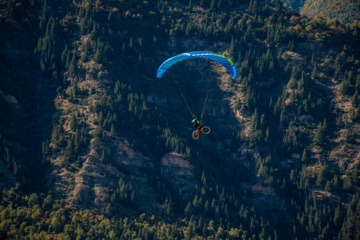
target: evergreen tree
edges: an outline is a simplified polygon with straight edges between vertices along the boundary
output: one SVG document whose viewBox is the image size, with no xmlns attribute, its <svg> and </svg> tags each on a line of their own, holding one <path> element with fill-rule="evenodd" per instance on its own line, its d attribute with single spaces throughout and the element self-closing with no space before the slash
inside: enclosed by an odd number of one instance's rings
<svg viewBox="0 0 360 240">
<path fill-rule="evenodd" d="M 234 50 L 235 52 L 234 47 L 234 39 L 232 36 L 231 40 L 229 52 L 230 57 L 234 57 Z"/>
<path fill-rule="evenodd" d="M 89 41 L 86 41 L 84 49 L 84 52 L 81 58 L 82 61 L 85 62 L 89 61 L 89 47 L 90 49 L 89 43 L 90 45 Z"/>
<path fill-rule="evenodd" d="M 212 0 L 210 6 L 210 10 L 215 10 L 216 2 L 215 0 Z"/>
<path fill-rule="evenodd" d="M 348 79 L 343 79 L 343 81 L 342 81 L 339 89 L 339 93 L 343 95 L 345 95 L 349 94 L 351 89 L 350 87 L 350 83 Z"/>
<path fill-rule="evenodd" d="M 105 164 L 106 162 L 106 157 L 104 149 L 100 158 L 101 163 Z"/>
<path fill-rule="evenodd" d="M 329 168 L 325 165 L 326 166 L 321 166 L 319 170 L 319 171 L 316 181 L 316 186 L 321 187 L 322 187 L 324 183 L 324 179 L 326 176 L 328 169 Z"/>
<path fill-rule="evenodd" d="M 312 78 L 316 78 L 317 76 L 317 65 L 315 61 L 314 65 L 311 76 Z"/>
<path fill-rule="evenodd" d="M 275 8 L 277 13 L 280 13 L 282 10 L 282 2 L 279 0 L 275 0 Z"/>
<path fill-rule="evenodd" d="M 75 112 L 72 112 L 70 119 L 70 126 L 71 130 L 75 132 L 78 126 L 77 117 L 76 119 Z"/>
<path fill-rule="evenodd" d="M 259 110 L 255 109 L 252 119 L 251 124 L 252 122 L 252 128 L 254 131 L 258 129 L 259 127 L 259 120 L 258 111 Z"/>
<path fill-rule="evenodd" d="M 311 64 L 313 67 L 314 65 L 316 62 L 315 63 L 315 58 L 314 53 L 312 53 Z"/>
<path fill-rule="evenodd" d="M 172 213 L 173 206 L 172 208 L 172 206 L 173 204 L 171 200 L 168 200 L 166 197 L 164 205 L 166 215 L 169 217 Z"/>
<path fill-rule="evenodd" d="M 313 142 L 318 145 L 321 146 L 325 143 L 325 131 L 326 129 L 324 128 L 322 123 L 320 122 L 315 132 L 314 139 L 313 137 Z M 326 124 L 326 121 L 325 122 Z"/>
<path fill-rule="evenodd" d="M 111 125 L 110 136 L 115 137 L 116 135 L 115 128 L 114 124 Z"/>
<path fill-rule="evenodd" d="M 192 206 L 190 202 L 191 201 L 189 201 L 184 211 L 185 215 L 188 216 L 192 215 Z"/>
<path fill-rule="evenodd" d="M 74 77 L 75 76 L 77 67 L 76 66 L 76 58 L 75 54 L 73 54 L 69 67 L 68 72 L 70 77 Z"/>
<path fill-rule="evenodd" d="M 307 150 L 305 148 L 304 150 L 301 158 L 301 162 L 303 163 L 307 163 L 309 160 L 309 155 Z"/>
</svg>

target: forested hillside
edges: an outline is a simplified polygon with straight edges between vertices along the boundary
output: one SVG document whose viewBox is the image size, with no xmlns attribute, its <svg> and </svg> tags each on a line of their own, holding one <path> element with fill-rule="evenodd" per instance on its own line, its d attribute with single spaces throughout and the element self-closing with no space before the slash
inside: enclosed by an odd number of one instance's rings
<svg viewBox="0 0 360 240">
<path fill-rule="evenodd" d="M 326 19 L 337 20 L 341 22 L 346 23 L 352 24 L 360 22 L 360 5 L 359 1 L 341 1 L 337 0 L 331 1 L 325 1 L 321 0 L 317 1 L 307 0 L 301 9 L 300 13 L 311 17 L 315 16 L 322 17 Z"/>
<path fill-rule="evenodd" d="M 234 0 L 120 1 L 0 0 L 0 239 L 360 239 L 359 163 L 360 159 L 360 71 L 359 24 L 345 25 L 339 22 L 301 16 L 284 8 L 279 0 L 272 4 L 259 0 Z M 210 51 L 229 57 L 239 69 L 239 77 L 232 80 L 226 69 L 216 62 L 196 59 L 179 62 L 168 70 L 161 79 L 156 79 L 156 72 L 161 63 L 170 57 L 187 51 Z M 191 136 L 193 129 L 190 112 L 200 115 L 204 111 L 203 120 L 212 132 L 195 140 Z"/>
<path fill-rule="evenodd" d="M 360 1 L 343 0 L 345 1 L 337 0 L 283 0 L 284 7 L 299 12 L 303 15 L 310 17 L 321 17 L 328 20 L 336 20 L 343 23 L 348 24 L 357 24 L 360 20 Z"/>
<path fill-rule="evenodd" d="M 282 0 L 284 1 L 280 1 L 282 2 L 284 7 L 288 9 L 289 9 L 299 12 L 306 2 L 306 0 Z"/>
</svg>

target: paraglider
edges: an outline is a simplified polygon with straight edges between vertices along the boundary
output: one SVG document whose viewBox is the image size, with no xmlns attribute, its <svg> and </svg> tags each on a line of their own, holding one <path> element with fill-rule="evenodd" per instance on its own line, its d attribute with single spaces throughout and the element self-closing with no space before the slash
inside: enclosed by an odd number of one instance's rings
<svg viewBox="0 0 360 240">
<path fill-rule="evenodd" d="M 232 60 L 222 55 L 210 52 L 200 51 L 189 52 L 180 54 L 170 58 L 163 62 L 157 71 L 157 78 L 161 78 L 168 69 L 175 64 L 181 61 L 189 59 L 194 59 L 199 58 L 212 60 L 219 63 L 227 69 L 232 79 L 236 79 L 238 77 L 239 73 L 238 69 Z M 210 128 L 206 126 L 203 126 L 202 119 L 206 106 L 206 102 L 208 95 L 207 94 L 205 99 L 201 116 L 200 120 L 198 116 L 192 121 L 196 129 L 192 135 L 196 141 L 199 137 L 201 133 L 206 134 L 210 133 Z M 191 110 L 184 96 L 180 90 L 180 92 L 192 116 L 195 117 Z"/>
<path fill-rule="evenodd" d="M 173 65 L 181 61 L 186 59 L 201 58 L 209 59 L 217 62 L 223 65 L 229 72 L 232 78 L 232 79 L 236 79 L 238 77 L 239 73 L 238 69 L 234 63 L 228 58 L 222 55 L 213 53 L 211 52 L 197 51 L 193 51 L 195 52 L 189 52 L 180 54 L 175 56 L 168 59 L 164 62 L 162 63 L 157 72 L 157 78 L 161 78 L 166 71 Z"/>
</svg>

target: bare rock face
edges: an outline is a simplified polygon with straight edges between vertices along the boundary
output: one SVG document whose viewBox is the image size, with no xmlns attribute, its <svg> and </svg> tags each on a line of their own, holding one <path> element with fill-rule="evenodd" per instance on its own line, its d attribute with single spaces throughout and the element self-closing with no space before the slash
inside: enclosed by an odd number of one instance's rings
<svg viewBox="0 0 360 240">
<path fill-rule="evenodd" d="M 195 168 L 195 167 L 191 165 L 189 161 L 182 158 L 180 154 L 174 153 L 168 153 L 163 156 L 161 163 L 162 169 L 165 173 L 175 175 L 180 175 L 194 176 Z"/>
<path fill-rule="evenodd" d="M 143 167 L 149 167 L 149 159 L 142 154 L 129 147 L 122 143 L 119 143 L 117 149 L 117 153 L 115 156 L 115 158 L 117 162 L 128 166 Z"/>
<path fill-rule="evenodd" d="M 250 116 L 250 114 L 248 110 L 246 109 L 245 105 L 242 105 L 240 109 L 240 111 L 239 109 L 236 115 L 237 117 L 241 117 L 245 118 Z"/>
<path fill-rule="evenodd" d="M 267 198 L 271 197 L 272 198 L 276 198 L 277 195 L 275 189 L 273 187 L 269 186 L 265 186 L 258 184 L 256 184 L 251 186 L 251 189 L 254 194 L 262 195 L 263 198 Z"/>
<path fill-rule="evenodd" d="M 181 190 L 185 198 L 189 192 L 194 189 L 196 184 L 195 175 L 195 166 L 191 165 L 189 161 L 185 159 L 179 154 L 173 152 L 166 154 L 162 157 L 161 164 L 161 169 L 165 176 L 167 177 L 168 181 L 172 182 L 173 186 L 177 189 Z"/>
<path fill-rule="evenodd" d="M 285 53 L 290 61 L 291 65 L 296 66 L 305 66 L 307 63 L 306 59 L 300 54 L 295 52 L 290 51 L 286 51 L 288 52 L 284 53 L 283 58 L 285 58 Z"/>
<path fill-rule="evenodd" d="M 88 157 L 84 163 L 82 167 L 75 175 L 75 181 L 73 191 L 69 195 L 69 201 L 71 205 L 78 205 L 76 206 L 83 205 L 94 204 L 101 209 L 105 207 L 103 203 L 98 201 L 100 195 L 98 190 L 100 183 L 94 183 L 99 182 L 98 178 L 102 176 L 99 170 L 93 162 L 94 162 L 92 158 Z"/>
<path fill-rule="evenodd" d="M 322 63 L 321 61 L 319 64 L 319 68 L 320 66 L 321 71 L 326 72 L 328 73 L 332 71 L 334 63 L 335 62 L 334 59 L 329 58 L 325 58 Z"/>
<path fill-rule="evenodd" d="M 68 169 L 62 167 L 64 163 L 63 157 L 54 155 L 51 160 L 53 168 L 53 175 L 61 180 L 56 183 L 56 190 L 59 194 L 63 194 L 67 196 L 67 201 L 70 205 L 88 208 L 93 206 L 99 209 L 105 209 L 107 200 L 112 192 L 119 187 L 119 181 L 122 177 L 125 182 L 130 182 L 137 193 L 143 197 L 151 198 L 154 194 L 152 188 L 147 186 L 149 165 L 150 167 L 149 159 L 120 141 L 115 143 L 117 147 L 116 152 L 112 157 L 105 162 L 100 162 L 100 155 L 91 148 L 89 148 L 88 153 L 81 158 L 83 162 L 78 168 L 72 167 Z"/>
<path fill-rule="evenodd" d="M 104 210 L 111 195 L 119 186 L 119 180 L 123 179 L 124 182 L 131 183 L 139 202 L 144 202 L 142 208 L 156 208 L 156 194 L 154 188 L 149 185 L 149 177 L 151 169 L 151 160 L 146 156 L 120 141 L 114 142 L 116 149 L 115 153 L 109 161 L 104 163 L 100 161 L 100 155 L 91 148 L 86 155 L 82 157 L 83 162 L 79 168 L 62 169 L 63 160 L 61 156 L 56 156 L 52 159 L 53 169 L 53 174 L 61 178 L 56 187 L 58 193 L 66 195 L 68 204 L 78 207 L 86 208 L 93 207 Z M 160 168 L 164 177 L 173 185 L 174 189 L 181 190 L 183 196 L 187 197 L 196 186 L 195 175 L 195 167 L 181 155 L 173 152 L 164 155 L 160 160 Z"/>
<path fill-rule="evenodd" d="M 8 103 L 14 106 L 15 110 L 16 109 L 20 108 L 19 104 L 17 100 L 14 96 L 6 94 L 1 90 L 0 91 L 0 97 L 1 97 Z"/>
</svg>

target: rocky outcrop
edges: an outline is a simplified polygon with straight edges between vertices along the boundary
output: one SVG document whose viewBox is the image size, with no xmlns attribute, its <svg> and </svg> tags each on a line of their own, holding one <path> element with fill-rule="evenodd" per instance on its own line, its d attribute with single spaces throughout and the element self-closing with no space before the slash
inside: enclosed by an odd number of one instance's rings
<svg viewBox="0 0 360 240">
<path fill-rule="evenodd" d="M 175 189 L 181 190 L 185 198 L 190 194 L 195 187 L 196 183 L 195 170 L 195 166 L 191 165 L 189 161 L 185 159 L 178 153 L 172 152 L 173 153 L 168 153 L 163 156 L 161 160 L 161 170 L 164 175 L 168 181 L 172 183 Z"/>
<path fill-rule="evenodd" d="M 195 167 L 191 165 L 189 161 L 184 159 L 181 155 L 173 152 L 164 155 L 161 162 L 161 166 L 164 173 L 169 174 L 181 176 L 194 176 L 195 171 Z"/>
</svg>

